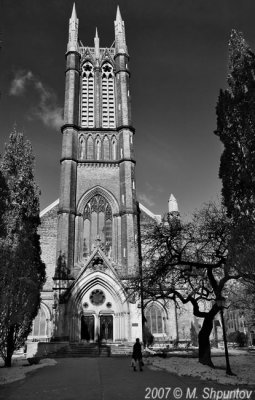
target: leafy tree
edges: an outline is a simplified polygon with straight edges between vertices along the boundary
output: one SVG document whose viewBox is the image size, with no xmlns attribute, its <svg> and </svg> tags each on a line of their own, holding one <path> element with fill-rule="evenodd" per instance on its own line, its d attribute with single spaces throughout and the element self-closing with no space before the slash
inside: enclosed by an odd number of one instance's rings
<svg viewBox="0 0 255 400">
<path fill-rule="evenodd" d="M 8 192 L 8 187 L 5 179 L 3 175 L 1 169 L 0 171 L 0 238 L 4 237 L 5 233 L 6 235 L 5 219 L 4 217 L 7 205 L 9 193 Z M 0 162 L 1 160 L 1 155 L 0 157 Z"/>
<path fill-rule="evenodd" d="M 1 201 L 6 205 L 2 218 L 4 233 L 0 238 L 0 352 L 5 362 L 5 366 L 11 366 L 11 361 L 14 350 L 23 345 L 31 329 L 32 322 L 38 311 L 40 303 L 40 291 L 45 280 L 45 266 L 41 259 L 40 241 L 37 229 L 40 223 L 39 214 L 39 191 L 34 179 L 34 158 L 29 140 L 24 140 L 23 135 L 14 129 L 9 138 L 0 168 L 2 176 L 0 193 L 6 193 L 6 184 L 8 188 L 8 196 L 2 197 Z"/>
<path fill-rule="evenodd" d="M 220 91 L 216 110 L 217 114 L 217 129 L 215 133 L 223 143 L 224 149 L 221 158 L 219 173 L 223 186 L 222 190 L 223 200 L 229 216 L 233 218 L 234 226 L 230 247 L 232 256 L 244 280 L 250 284 L 254 292 L 255 278 L 255 270 L 254 266 L 255 254 L 255 140 L 255 55 L 246 42 L 242 33 L 232 30 L 229 45 L 229 71 L 227 80 L 228 88 Z M 247 301 L 242 304 L 248 306 Z"/>
<path fill-rule="evenodd" d="M 155 299 L 170 299 L 183 304 L 191 303 L 194 315 L 203 319 L 203 323 L 198 335 L 199 353 L 199 362 L 213 367 L 209 338 L 213 328 L 213 321 L 215 316 L 220 310 L 222 306 L 219 302 L 226 293 L 229 281 L 240 279 L 240 274 L 236 270 L 228 250 L 229 242 L 231 237 L 232 221 L 228 218 L 224 207 L 209 203 L 200 212 L 195 213 L 191 222 L 183 222 L 176 214 L 169 214 L 160 225 L 156 223 L 146 229 L 143 233 L 142 241 L 144 249 L 143 266 L 143 289 L 145 297 Z M 134 278 L 133 285 L 134 292 L 139 290 L 139 280 Z"/>
<path fill-rule="evenodd" d="M 223 144 L 224 148 L 221 159 L 219 175 L 222 180 L 223 187 L 222 192 L 224 203 L 227 208 L 228 214 L 237 220 L 241 217 L 248 218 L 255 223 L 255 111 L 255 54 L 251 51 L 242 34 L 242 33 L 232 30 L 229 45 L 229 72 L 227 82 L 229 88 L 220 91 L 218 102 L 216 110 L 217 114 L 217 129 L 215 133 L 219 138 Z"/>
</svg>

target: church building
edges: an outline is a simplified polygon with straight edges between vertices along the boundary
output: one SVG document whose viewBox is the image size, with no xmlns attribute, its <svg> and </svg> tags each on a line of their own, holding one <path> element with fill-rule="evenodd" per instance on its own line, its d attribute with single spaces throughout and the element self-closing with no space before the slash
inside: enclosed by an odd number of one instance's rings
<svg viewBox="0 0 255 400">
<path fill-rule="evenodd" d="M 41 341 L 78 341 L 94 342 L 100 338 L 103 342 L 112 343 L 134 342 L 137 337 L 142 337 L 141 303 L 128 295 L 126 288 L 129 279 L 138 274 L 138 211 L 142 223 L 159 218 L 137 202 L 136 193 L 134 144 L 135 131 L 132 125 L 129 60 L 124 23 L 118 7 L 114 27 L 115 40 L 112 46 L 107 48 L 100 47 L 100 40 L 96 29 L 93 48 L 83 44 L 78 35 L 79 22 L 74 4 L 69 24 L 69 33 L 66 56 L 65 84 L 64 123 L 62 127 L 62 152 L 61 159 L 60 198 L 41 212 L 41 225 L 40 229 L 42 256 L 47 268 L 47 280 L 42 293 L 42 302 L 38 315 L 34 321 L 31 338 Z M 167 307 L 162 303 L 147 300 L 145 313 L 149 327 L 156 340 L 173 340 L 178 337 L 189 338 L 191 320 L 184 319 L 178 330 L 177 323 L 177 312 L 173 303 Z M 171 207 L 177 207 L 175 199 L 170 197 Z"/>
</svg>

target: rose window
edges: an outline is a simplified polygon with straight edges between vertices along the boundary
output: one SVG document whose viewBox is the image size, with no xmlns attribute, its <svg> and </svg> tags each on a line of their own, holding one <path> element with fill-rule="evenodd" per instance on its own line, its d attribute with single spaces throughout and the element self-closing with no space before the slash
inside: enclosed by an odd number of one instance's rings
<svg viewBox="0 0 255 400">
<path fill-rule="evenodd" d="M 92 304 L 98 306 L 98 305 L 102 305 L 105 301 L 105 296 L 102 290 L 98 289 L 94 290 L 93 290 L 90 296 L 90 300 Z"/>
</svg>

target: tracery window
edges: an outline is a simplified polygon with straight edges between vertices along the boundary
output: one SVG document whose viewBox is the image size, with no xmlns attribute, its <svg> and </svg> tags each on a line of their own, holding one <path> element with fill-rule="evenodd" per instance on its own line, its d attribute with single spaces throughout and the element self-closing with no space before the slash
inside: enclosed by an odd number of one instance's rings
<svg viewBox="0 0 255 400">
<path fill-rule="evenodd" d="M 111 208 L 107 200 L 103 196 L 99 195 L 95 195 L 86 205 L 84 210 L 83 217 L 84 222 L 83 235 L 83 256 L 86 257 L 92 252 L 96 245 L 98 240 L 106 253 L 110 255 L 112 243 L 112 213 Z"/>
<path fill-rule="evenodd" d="M 37 315 L 33 322 L 33 325 L 31 335 L 33 336 L 40 337 L 44 337 L 49 335 L 48 320 L 47 322 L 46 314 L 43 308 L 41 307 L 39 310 Z"/>
<path fill-rule="evenodd" d="M 145 311 L 145 315 L 149 329 L 152 334 L 158 334 L 163 333 L 164 329 L 163 324 L 163 314 L 161 309 L 158 305 L 154 304 L 150 305 Z"/>
<path fill-rule="evenodd" d="M 81 100 L 81 127 L 94 127 L 94 76 L 93 65 L 89 62 L 85 62 L 82 67 L 82 77 Z"/>
<path fill-rule="evenodd" d="M 105 301 L 106 298 L 104 293 L 103 291 L 99 289 L 96 289 L 92 291 L 89 298 L 90 298 L 91 303 L 94 305 L 102 305 Z"/>
<path fill-rule="evenodd" d="M 102 68 L 102 127 L 108 128 L 115 127 L 115 99 L 114 80 L 113 66 L 109 63 L 105 63 Z"/>
</svg>

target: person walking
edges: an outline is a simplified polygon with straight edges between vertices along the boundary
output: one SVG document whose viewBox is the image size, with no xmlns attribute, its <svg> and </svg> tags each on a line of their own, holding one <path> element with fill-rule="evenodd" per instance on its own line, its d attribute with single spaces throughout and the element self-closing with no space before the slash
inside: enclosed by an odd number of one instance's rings
<svg viewBox="0 0 255 400">
<path fill-rule="evenodd" d="M 143 366 L 142 355 L 142 351 L 141 344 L 139 338 L 138 339 L 137 337 L 136 342 L 133 347 L 132 360 L 132 364 L 135 372 L 136 371 L 136 367 L 137 361 L 139 366 L 140 371 L 143 371 L 142 366 Z"/>
</svg>

